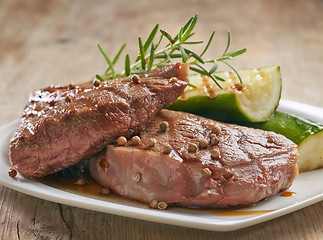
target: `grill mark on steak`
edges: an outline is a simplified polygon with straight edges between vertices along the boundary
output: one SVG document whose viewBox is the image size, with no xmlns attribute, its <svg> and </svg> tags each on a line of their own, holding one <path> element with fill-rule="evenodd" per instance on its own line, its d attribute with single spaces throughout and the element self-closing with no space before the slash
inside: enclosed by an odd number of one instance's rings
<svg viewBox="0 0 323 240">
<path fill-rule="evenodd" d="M 136 146 L 107 146 L 107 150 L 99 158 L 90 160 L 90 169 L 92 177 L 102 185 L 111 189 L 122 196 L 148 203 L 152 200 L 164 201 L 170 204 L 174 203 L 187 206 L 202 207 L 224 207 L 251 204 L 288 188 L 292 183 L 298 172 L 297 164 L 298 158 L 297 146 L 291 141 L 281 135 L 271 132 L 218 122 L 191 114 L 166 110 L 162 110 L 145 129 L 139 135 L 143 142 Z M 198 144 L 200 139 L 209 137 L 215 124 L 221 127 L 221 132 L 217 135 L 220 141 L 216 146 L 209 144 L 206 149 L 199 149 L 195 152 L 188 152 L 188 144 L 193 143 Z M 165 143 L 172 145 L 172 151 L 168 154 L 162 154 L 162 147 Z M 163 134 L 159 128 L 159 124 L 164 121 L 168 121 L 169 127 Z M 147 147 L 146 143 L 148 138 L 154 138 L 158 141 L 154 147 Z M 212 149 L 220 150 L 220 158 L 212 158 L 211 153 Z M 131 175 L 139 173 L 141 177 L 139 182 L 131 181 Z"/>
<path fill-rule="evenodd" d="M 92 81 L 79 84 L 75 84 L 73 88 L 69 86 L 51 86 L 43 89 L 35 90 L 29 99 L 29 103 L 26 107 L 10 144 L 10 160 L 20 173 L 27 177 L 42 177 L 59 171 L 75 164 L 99 152 L 107 144 L 111 144 L 121 135 L 128 137 L 141 131 L 158 112 L 169 105 L 178 98 L 188 83 L 188 65 L 179 63 L 155 69 L 146 74 L 140 75 L 140 84 L 134 84 L 130 77 L 112 80 L 102 83 L 98 86 L 93 86 Z M 178 79 L 170 80 L 171 76 Z"/>
</svg>

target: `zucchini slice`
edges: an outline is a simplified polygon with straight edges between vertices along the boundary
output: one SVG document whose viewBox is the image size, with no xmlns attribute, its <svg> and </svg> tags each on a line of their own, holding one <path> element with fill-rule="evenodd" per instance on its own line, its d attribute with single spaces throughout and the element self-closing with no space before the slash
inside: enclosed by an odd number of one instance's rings
<svg viewBox="0 0 323 240">
<path fill-rule="evenodd" d="M 299 155 L 299 163 L 298 161 L 299 171 L 302 172 L 309 171 L 323 167 L 323 125 L 314 122 L 294 115 L 281 112 L 277 111 L 269 120 L 262 124 L 257 126 L 262 129 L 275 132 L 283 135 L 288 138 L 294 142 L 298 145 Z"/>
<path fill-rule="evenodd" d="M 190 83 L 197 87 L 195 88 L 188 86 L 184 91 L 181 97 L 172 104 L 168 109 L 179 110 L 194 113 L 205 116 L 210 115 L 216 117 L 217 120 L 229 122 L 233 121 L 254 122 L 260 122 L 265 121 L 271 116 L 278 105 L 281 95 L 281 90 L 282 86 L 281 75 L 279 66 L 268 66 L 263 68 L 238 70 L 242 80 L 241 85 L 238 78 L 233 72 L 217 72 L 216 75 L 226 80 L 225 82 L 220 82 L 223 89 L 220 89 L 208 76 L 194 75 L 190 75 Z"/>
</svg>

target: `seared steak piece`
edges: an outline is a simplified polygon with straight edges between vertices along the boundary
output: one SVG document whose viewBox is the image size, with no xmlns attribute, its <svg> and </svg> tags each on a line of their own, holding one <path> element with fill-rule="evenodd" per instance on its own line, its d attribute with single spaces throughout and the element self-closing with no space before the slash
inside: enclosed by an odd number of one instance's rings
<svg viewBox="0 0 323 240">
<path fill-rule="evenodd" d="M 125 146 L 109 145 L 105 153 L 90 161 L 91 176 L 102 185 L 125 197 L 148 203 L 154 200 L 158 202 L 174 203 L 185 206 L 204 207 L 225 207 L 251 204 L 289 188 L 298 173 L 297 163 L 298 159 L 297 145 L 283 136 L 276 133 L 229 124 L 222 123 L 191 114 L 166 110 L 162 110 L 140 135 L 141 141 L 138 145 L 130 139 Z"/>
<path fill-rule="evenodd" d="M 149 122 L 161 109 L 166 107 L 178 98 L 188 83 L 188 64 L 177 64 L 160 68 L 140 76 L 139 80 L 135 77 L 111 80 L 103 83 L 97 82 L 87 82 L 75 85 L 61 86 L 54 86 L 34 91 L 30 98 L 28 105 L 25 109 L 16 132 L 11 140 L 10 157 L 12 163 L 23 176 L 36 178 L 57 172 L 93 155 L 103 149 L 107 144 L 111 144 L 121 135 L 128 137 L 143 130 Z"/>
</svg>

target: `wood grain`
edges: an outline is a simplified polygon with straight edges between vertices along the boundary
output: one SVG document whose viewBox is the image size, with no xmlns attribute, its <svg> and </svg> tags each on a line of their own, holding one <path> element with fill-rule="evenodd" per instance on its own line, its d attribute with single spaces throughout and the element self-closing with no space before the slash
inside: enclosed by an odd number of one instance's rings
<svg viewBox="0 0 323 240">
<path fill-rule="evenodd" d="M 216 30 L 216 44 L 210 48 L 216 54 L 221 53 L 226 43 L 226 29 L 232 32 L 232 49 L 247 47 L 247 53 L 234 60 L 235 66 L 242 68 L 259 67 L 276 64 L 281 66 L 283 77 L 283 98 L 323 107 L 323 75 L 322 71 L 323 55 L 322 47 L 323 43 L 323 0 L 302 0 L 269 1 L 247 0 L 243 1 L 233 0 L 222 1 L 218 0 L 195 1 L 191 0 L 173 1 L 169 0 L 157 1 L 140 0 L 135 2 L 130 0 L 110 1 L 92 1 L 34 0 L 28 1 L 20 0 L 0 1 L 0 126 L 19 117 L 33 89 L 50 85 L 86 81 L 96 74 L 104 71 L 105 63 L 96 46 L 99 42 L 109 53 L 114 54 L 123 42 L 128 42 L 127 48 L 133 59 L 136 54 L 138 34 L 145 38 L 156 22 L 174 34 L 189 17 L 198 12 L 199 16 L 197 31 L 199 38 L 207 39 L 212 30 Z M 14 191 L 0 186 L 0 239 L 181 239 L 323 239 L 323 201 L 314 205 L 287 215 L 258 225 L 232 232 L 211 232 L 143 221 L 71 207 L 43 200 Z"/>
</svg>

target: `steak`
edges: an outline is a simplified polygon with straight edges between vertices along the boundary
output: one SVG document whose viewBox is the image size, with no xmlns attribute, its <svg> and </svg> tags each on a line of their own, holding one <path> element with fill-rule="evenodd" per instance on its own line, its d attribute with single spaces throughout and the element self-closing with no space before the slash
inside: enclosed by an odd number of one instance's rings
<svg viewBox="0 0 323 240">
<path fill-rule="evenodd" d="M 267 197 L 289 188 L 298 173 L 297 163 L 298 159 L 297 145 L 283 136 L 275 133 L 231 124 L 226 124 L 187 113 L 166 110 L 162 110 L 139 136 L 141 140 L 139 144 L 131 139 L 123 146 L 116 145 L 109 145 L 104 153 L 90 160 L 90 168 L 91 176 L 100 184 L 127 198 L 138 200 L 147 203 L 153 201 L 197 207 L 223 207 L 249 205 Z"/>
<path fill-rule="evenodd" d="M 107 145 L 112 143 L 121 135 L 128 137 L 143 130 L 146 126 L 161 109 L 166 107 L 178 98 L 188 83 L 188 64 L 179 64 L 157 68 L 146 74 L 118 79 L 102 82 L 97 81 L 65 86 L 54 86 L 34 91 L 19 123 L 16 131 L 11 140 L 10 151 L 10 160 L 22 176 L 38 178 L 54 173 L 73 165 L 97 153 Z"/>
</svg>

